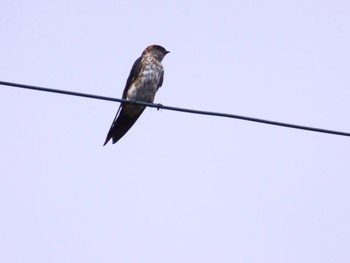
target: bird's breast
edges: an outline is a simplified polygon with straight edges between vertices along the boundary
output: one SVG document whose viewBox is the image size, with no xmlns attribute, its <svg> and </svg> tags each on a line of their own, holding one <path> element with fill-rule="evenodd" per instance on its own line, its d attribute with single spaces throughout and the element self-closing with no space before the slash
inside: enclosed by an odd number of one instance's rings
<svg viewBox="0 0 350 263">
<path fill-rule="evenodd" d="M 135 80 L 131 85 L 127 93 L 127 100 L 136 100 L 148 102 L 153 102 L 161 80 L 163 75 L 163 68 L 161 63 L 157 60 L 153 58 L 146 58 L 141 61 L 142 65 L 142 68 L 138 76 Z"/>
</svg>

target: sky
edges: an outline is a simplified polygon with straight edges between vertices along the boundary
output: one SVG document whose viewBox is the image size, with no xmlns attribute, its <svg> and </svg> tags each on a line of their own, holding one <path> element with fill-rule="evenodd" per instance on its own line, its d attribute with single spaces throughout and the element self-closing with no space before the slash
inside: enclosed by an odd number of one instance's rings
<svg viewBox="0 0 350 263">
<path fill-rule="evenodd" d="M 113 102 L 0 86 L 1 149 L 0 154 L 0 262 L 14 263 L 83 262 L 169 263 L 186 262 L 279 262 L 350 262 L 350 138 L 230 119 L 148 108 L 128 133 L 116 144 L 102 145 L 120 104 Z M 44 87 L 120 98 L 132 65 L 148 45 L 158 44 L 171 51 L 162 62 L 165 70 L 164 83 L 156 95 L 155 102 L 171 106 L 227 113 L 341 131 L 350 132 L 350 48 L 350 1 L 272 1 L 85 1 L 1 0 L 0 5 L 1 56 L 0 65 L 0 80 Z"/>
</svg>

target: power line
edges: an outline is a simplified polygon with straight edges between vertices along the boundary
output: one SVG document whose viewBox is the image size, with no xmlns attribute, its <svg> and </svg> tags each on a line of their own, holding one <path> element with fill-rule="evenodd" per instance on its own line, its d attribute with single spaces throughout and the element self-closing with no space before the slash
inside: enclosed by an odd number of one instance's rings
<svg viewBox="0 0 350 263">
<path fill-rule="evenodd" d="M 35 86 L 22 84 L 12 83 L 8 82 L 0 81 L 0 85 L 3 85 L 40 91 L 56 93 L 68 95 L 95 99 L 109 101 L 117 102 L 126 103 L 145 106 L 160 109 L 183 112 L 195 114 L 223 117 L 230 118 L 239 119 L 254 122 L 262 123 L 272 125 L 285 127 L 316 132 L 337 135 L 346 136 L 350 137 L 350 133 L 325 129 L 292 124 L 274 121 L 256 118 L 237 115 L 224 113 L 215 112 L 190 109 L 168 106 L 160 104 L 150 103 L 138 101 L 133 101 L 122 99 L 89 94 L 69 91 L 53 89 Z"/>
</svg>

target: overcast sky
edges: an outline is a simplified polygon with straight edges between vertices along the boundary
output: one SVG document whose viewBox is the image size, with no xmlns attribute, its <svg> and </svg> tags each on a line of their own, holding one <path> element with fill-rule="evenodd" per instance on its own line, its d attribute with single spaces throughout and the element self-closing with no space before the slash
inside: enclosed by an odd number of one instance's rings
<svg viewBox="0 0 350 263">
<path fill-rule="evenodd" d="M 136 124 L 117 144 L 102 145 L 119 106 L 117 103 L 0 86 L 0 212 L 0 262 L 12 263 L 91 262 L 203 263 L 260 262 L 275 263 L 350 262 L 350 137 L 323 134 L 237 120 L 147 108 Z M 120 98 L 132 64 L 149 44 L 159 44 L 172 52 L 163 59 L 165 73 L 164 82 L 156 96 L 155 102 L 173 106 L 228 113 L 342 131 L 350 132 L 350 1 L 271 1 L 47 1 L 1 0 L 0 5 L 0 80 Z"/>
</svg>

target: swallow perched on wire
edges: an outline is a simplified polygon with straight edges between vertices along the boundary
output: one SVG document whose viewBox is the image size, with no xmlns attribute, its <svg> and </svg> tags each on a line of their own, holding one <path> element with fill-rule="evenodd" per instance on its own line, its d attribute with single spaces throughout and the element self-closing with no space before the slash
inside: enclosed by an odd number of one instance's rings
<svg viewBox="0 0 350 263">
<path fill-rule="evenodd" d="M 165 56 L 165 55 L 169 53 L 164 47 L 157 45 L 151 45 L 144 50 L 141 56 L 134 63 L 130 72 L 122 97 L 123 99 L 153 103 L 156 92 L 162 86 L 164 74 L 164 70 L 161 62 Z M 105 146 L 112 138 L 113 144 L 123 137 L 136 121 L 145 109 L 145 106 L 122 103 L 121 104 L 114 119 L 103 146 Z"/>
</svg>

